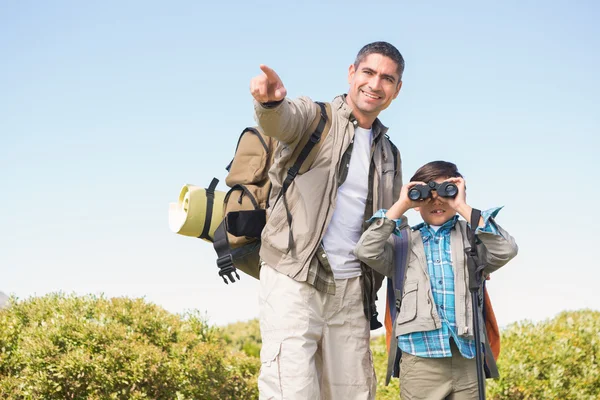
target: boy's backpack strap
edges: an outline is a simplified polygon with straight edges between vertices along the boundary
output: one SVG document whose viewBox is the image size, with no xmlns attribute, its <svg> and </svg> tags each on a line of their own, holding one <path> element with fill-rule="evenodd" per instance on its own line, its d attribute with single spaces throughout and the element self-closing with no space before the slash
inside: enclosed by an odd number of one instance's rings
<svg viewBox="0 0 600 400">
<path fill-rule="evenodd" d="M 482 273 L 485 266 L 481 261 L 477 249 L 477 242 L 478 240 L 475 234 L 478 226 L 481 215 L 481 211 L 477 209 L 472 209 L 470 225 L 467 229 L 467 236 L 470 247 L 464 249 L 467 256 L 467 264 L 469 276 L 469 291 L 475 291 L 480 289 L 482 284 Z"/>
<path fill-rule="evenodd" d="M 398 348 L 395 332 L 395 324 L 396 318 L 400 310 L 404 281 L 409 259 L 411 229 L 407 227 L 401 230 L 400 236 L 393 235 L 394 243 L 394 280 L 388 279 L 387 298 L 385 323 L 386 329 L 386 338 L 388 349 L 388 372 L 386 375 L 386 386 L 392 376 L 399 377 L 399 363 L 401 356 L 401 352 Z"/>
<path fill-rule="evenodd" d="M 396 235 L 393 236 L 394 242 L 394 253 L 395 255 L 394 260 L 395 264 L 394 287 L 398 297 L 395 302 L 395 309 L 397 313 L 400 309 L 401 303 L 401 298 L 406 270 L 408 264 L 409 248 L 410 237 L 411 233 L 409 227 L 403 229 L 400 236 Z"/>
<path fill-rule="evenodd" d="M 287 190 L 297 175 L 305 161 L 316 144 L 320 142 L 323 133 L 328 120 L 326 105 L 320 102 L 315 102 L 319 107 L 320 115 L 320 119 L 316 128 L 310 136 L 308 141 L 301 150 L 294 163 L 288 170 L 287 175 L 282 184 L 282 189 L 278 196 L 277 201 L 281 198 L 283 198 L 284 206 L 286 211 L 289 233 L 288 244 L 289 248 L 293 248 L 293 238 L 291 225 L 292 221 L 292 216 L 289 210 L 286 195 Z"/>
</svg>

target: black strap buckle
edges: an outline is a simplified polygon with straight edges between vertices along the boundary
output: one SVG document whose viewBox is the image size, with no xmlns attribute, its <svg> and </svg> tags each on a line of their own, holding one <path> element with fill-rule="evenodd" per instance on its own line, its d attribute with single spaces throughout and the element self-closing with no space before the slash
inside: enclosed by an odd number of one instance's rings
<svg viewBox="0 0 600 400">
<path fill-rule="evenodd" d="M 296 164 L 289 168 L 287 175 L 287 179 L 291 181 L 292 180 L 295 178 L 298 173 L 300 168 L 300 167 Z"/>
<path fill-rule="evenodd" d="M 319 111 L 321 116 L 321 119 L 327 121 L 327 113 L 326 106 L 324 103 L 320 102 L 316 102 L 316 103 L 319 107 Z"/>
<path fill-rule="evenodd" d="M 310 141 L 315 144 L 316 144 L 320 141 L 321 137 L 320 133 L 319 135 L 318 135 L 314 133 L 310 135 Z"/>
<path fill-rule="evenodd" d="M 227 279 L 228 277 L 230 282 L 235 282 L 234 274 L 238 281 L 240 277 L 233 263 L 233 259 L 230 253 L 226 255 L 222 256 L 217 259 L 217 265 L 220 270 L 218 275 L 221 276 L 225 283 L 227 284 L 229 283 Z"/>
</svg>

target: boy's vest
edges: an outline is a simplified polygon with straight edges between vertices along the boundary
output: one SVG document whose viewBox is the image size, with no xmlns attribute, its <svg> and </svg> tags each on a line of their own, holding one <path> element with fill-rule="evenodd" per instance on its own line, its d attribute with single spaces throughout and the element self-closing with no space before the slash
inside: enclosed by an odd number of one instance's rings
<svg viewBox="0 0 600 400">
<path fill-rule="evenodd" d="M 410 227 L 402 230 L 401 236 L 393 235 L 394 243 L 395 280 L 388 279 L 387 290 L 386 310 L 384 322 L 386 330 L 386 341 L 388 353 L 388 365 L 385 385 L 389 384 L 390 377 L 399 377 L 399 363 L 401 356 L 401 352 L 398 346 L 395 333 L 396 318 L 401 306 L 402 292 L 405 274 L 409 259 L 410 249 Z M 485 333 L 486 337 L 485 344 L 484 369 L 487 378 L 495 378 L 499 376 L 495 360 L 499 357 L 500 349 L 500 333 L 490 299 L 483 284 L 483 305 L 482 310 L 485 323 Z M 468 246 L 468 240 L 465 235 L 463 242 Z"/>
<path fill-rule="evenodd" d="M 233 159 L 226 168 L 228 172 L 225 182 L 231 189 L 226 193 L 215 190 L 219 179 L 214 178 L 208 188 L 204 189 L 188 184 L 182 189 L 178 203 L 171 205 L 170 220 L 171 230 L 187 236 L 194 236 L 213 243 L 218 259 L 219 274 L 226 283 L 235 281 L 234 275 L 239 280 L 238 269 L 255 278 L 259 278 L 260 261 L 259 256 L 261 232 L 266 223 L 269 200 L 272 185 L 269 179 L 268 172 L 274 162 L 278 141 L 262 133 L 259 127 L 249 127 L 244 129 L 239 138 Z M 290 158 L 287 175 L 276 201 L 283 201 L 287 211 L 290 227 L 292 218 L 287 206 L 286 191 L 296 176 L 309 170 L 325 137 L 329 133 L 331 109 L 329 104 L 315 103 L 319 111 Z"/>
</svg>

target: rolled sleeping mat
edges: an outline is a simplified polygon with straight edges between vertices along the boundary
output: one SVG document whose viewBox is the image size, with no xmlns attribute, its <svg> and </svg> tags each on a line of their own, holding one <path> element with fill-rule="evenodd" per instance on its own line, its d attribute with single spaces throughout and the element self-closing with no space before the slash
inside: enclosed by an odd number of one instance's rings
<svg viewBox="0 0 600 400">
<path fill-rule="evenodd" d="M 218 181 L 215 177 L 207 189 L 189 184 L 183 186 L 177 203 L 170 203 L 169 208 L 169 223 L 170 229 L 174 232 L 182 235 L 200 238 L 209 242 L 213 242 L 215 231 L 223 219 L 225 192 L 215 190 Z"/>
</svg>

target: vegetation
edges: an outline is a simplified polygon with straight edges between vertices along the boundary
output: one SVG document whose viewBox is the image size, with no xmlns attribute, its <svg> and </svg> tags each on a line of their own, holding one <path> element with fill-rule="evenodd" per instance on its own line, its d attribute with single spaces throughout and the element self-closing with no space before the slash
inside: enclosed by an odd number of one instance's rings
<svg viewBox="0 0 600 400">
<path fill-rule="evenodd" d="M 539 324 L 528 322 L 517 323 L 510 326 L 502 332 L 502 351 L 498 361 L 501 378 L 495 381 L 489 381 L 488 398 L 493 400 L 510 399 L 551 399 L 600 400 L 600 311 L 583 310 L 572 312 L 563 312 L 553 319 Z"/>
<path fill-rule="evenodd" d="M 0 310 L 0 399 L 173 399 L 177 400 L 226 399 L 256 399 L 258 395 L 256 382 L 260 366 L 259 355 L 261 344 L 258 321 L 240 322 L 222 328 L 210 327 L 198 313 L 175 315 L 140 299 L 65 296 L 60 293 L 21 301 L 12 301 L 9 307 Z M 511 325 L 502 331 L 502 353 L 498 361 L 501 379 L 487 381 L 487 398 L 492 400 L 559 399 L 600 399 L 600 312 L 588 310 L 561 313 L 553 319 L 539 323 L 522 322 Z M 379 336 L 371 342 L 378 383 L 377 400 L 399 400 L 398 380 L 394 378 L 389 386 L 384 386 L 387 358 L 384 336 Z"/>
<path fill-rule="evenodd" d="M 223 330 L 223 336 L 227 344 L 234 349 L 242 352 L 251 357 L 259 358 L 262 343 L 260 333 L 259 321 L 255 319 L 247 322 L 239 322 L 228 325 Z"/>
<path fill-rule="evenodd" d="M 524 322 L 512 324 L 502 331 L 502 348 L 498 363 L 501 378 L 497 380 L 487 380 L 487 400 L 600 400 L 600 311 L 582 310 L 580 311 L 564 312 L 552 319 L 538 323 Z M 378 381 L 377 400 L 399 400 L 399 385 L 397 379 L 393 379 L 388 387 L 384 387 L 385 372 L 387 359 L 384 337 L 378 337 L 371 342 Z"/>
<path fill-rule="evenodd" d="M 181 317 L 169 313 L 161 308 L 138 299 L 66 296 L 58 294 L 12 303 L 8 308 L 0 310 L 0 398 L 5 399 L 178 399 L 257 399 L 256 377 L 259 367 L 259 359 L 228 350 L 218 329 L 209 327 L 201 317 L 193 313 Z"/>
</svg>

